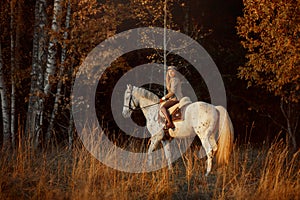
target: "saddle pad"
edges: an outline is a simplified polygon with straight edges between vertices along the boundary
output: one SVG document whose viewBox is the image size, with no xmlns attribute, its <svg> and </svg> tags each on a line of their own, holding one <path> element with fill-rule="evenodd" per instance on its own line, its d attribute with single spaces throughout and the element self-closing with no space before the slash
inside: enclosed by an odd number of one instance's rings
<svg viewBox="0 0 300 200">
<path fill-rule="evenodd" d="M 180 109 L 187 105 L 192 103 L 192 102 L 189 97 L 184 97 L 180 100 L 179 105 L 179 107 Z"/>
</svg>

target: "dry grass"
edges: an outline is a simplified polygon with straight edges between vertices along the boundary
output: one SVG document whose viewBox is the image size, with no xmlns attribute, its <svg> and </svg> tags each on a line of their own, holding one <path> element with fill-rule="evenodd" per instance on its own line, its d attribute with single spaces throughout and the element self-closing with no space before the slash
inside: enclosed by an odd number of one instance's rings
<svg viewBox="0 0 300 200">
<path fill-rule="evenodd" d="M 236 146 L 228 167 L 218 167 L 214 165 L 213 171 L 209 177 L 205 177 L 205 160 L 197 158 L 195 151 L 190 151 L 174 164 L 174 168 L 172 172 L 164 168 L 155 172 L 137 174 L 121 172 L 107 167 L 89 154 L 84 148 L 79 145 L 70 152 L 66 149 L 58 149 L 42 153 L 33 153 L 28 147 L 17 150 L 13 153 L 1 152 L 0 168 L 0 199 L 86 199 L 90 200 L 97 199 L 219 199 L 299 199 L 300 191 L 299 151 L 293 155 L 289 154 L 287 149 L 283 142 L 276 142 L 269 147 Z"/>
</svg>

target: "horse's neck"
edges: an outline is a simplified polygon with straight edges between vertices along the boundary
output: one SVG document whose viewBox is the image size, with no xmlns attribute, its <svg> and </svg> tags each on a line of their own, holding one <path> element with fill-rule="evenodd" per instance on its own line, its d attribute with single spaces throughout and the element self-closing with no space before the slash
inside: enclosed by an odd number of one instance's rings
<svg viewBox="0 0 300 200">
<path fill-rule="evenodd" d="M 150 105 L 156 104 L 152 101 L 144 98 L 140 98 L 139 103 L 140 103 L 140 107 L 142 108 L 146 107 L 147 108 L 152 106 Z"/>
<path fill-rule="evenodd" d="M 157 103 L 150 99 L 148 99 L 144 96 L 138 92 L 137 91 L 135 96 L 139 99 L 140 108 L 141 107 L 144 114 L 147 119 L 151 119 L 155 117 L 158 113 L 159 105 Z"/>
<path fill-rule="evenodd" d="M 148 107 L 150 105 L 156 104 L 159 98 L 154 94 L 147 90 L 142 88 L 135 87 L 133 92 L 135 97 L 138 99 L 139 99 L 140 105 L 142 107 Z"/>
<path fill-rule="evenodd" d="M 156 105 L 155 102 L 143 98 L 142 102 L 141 100 L 140 103 L 140 107 L 143 108 L 142 110 L 145 116 L 148 120 L 153 119 L 158 115 L 158 111 L 159 107 L 157 103 Z"/>
</svg>

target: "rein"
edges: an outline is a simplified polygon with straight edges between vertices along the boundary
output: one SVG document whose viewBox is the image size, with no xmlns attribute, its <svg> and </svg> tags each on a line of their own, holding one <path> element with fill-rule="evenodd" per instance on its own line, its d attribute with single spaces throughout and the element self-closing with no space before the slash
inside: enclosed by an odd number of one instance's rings
<svg viewBox="0 0 300 200">
<path fill-rule="evenodd" d="M 135 109 L 137 110 L 142 109 L 154 106 L 159 104 L 161 102 L 156 102 L 158 103 L 150 104 L 150 105 L 138 108 Z"/>
<path fill-rule="evenodd" d="M 139 110 L 150 107 L 154 106 L 159 104 L 160 102 L 155 103 L 142 107 L 137 108 L 137 107 L 135 103 L 132 99 L 132 95 L 133 96 L 131 92 L 129 103 L 128 107 L 127 105 L 124 105 L 124 107 L 126 107 L 133 111 L 135 110 Z M 134 110 L 131 106 L 131 102 L 133 102 L 135 107 L 136 107 Z"/>
<path fill-rule="evenodd" d="M 158 103 L 151 104 L 143 107 L 139 107 L 134 109 L 129 105 L 130 106 L 124 105 L 124 107 L 126 107 L 133 111 L 134 110 L 139 110 L 150 107 L 154 106 L 159 104 L 161 102 L 156 102 Z"/>
</svg>

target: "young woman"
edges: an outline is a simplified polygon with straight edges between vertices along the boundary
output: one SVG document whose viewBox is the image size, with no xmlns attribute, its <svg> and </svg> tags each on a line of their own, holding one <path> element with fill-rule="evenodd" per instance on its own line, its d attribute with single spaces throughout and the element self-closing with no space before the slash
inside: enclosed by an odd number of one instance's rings
<svg viewBox="0 0 300 200">
<path fill-rule="evenodd" d="M 166 84 L 168 92 L 165 96 L 163 96 L 160 100 L 161 103 L 165 101 L 167 101 L 161 106 L 161 110 L 165 117 L 167 121 L 167 123 L 166 128 L 169 129 L 169 128 L 173 129 L 176 127 L 175 126 L 172 121 L 168 109 L 180 101 L 181 98 L 183 97 L 181 89 L 181 81 L 177 75 L 177 72 L 175 67 L 173 66 L 169 66 L 168 69 L 166 76 Z"/>
</svg>

